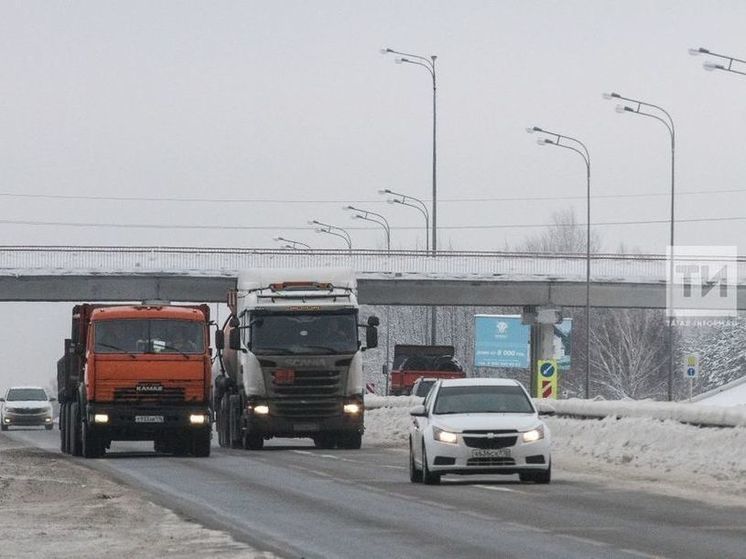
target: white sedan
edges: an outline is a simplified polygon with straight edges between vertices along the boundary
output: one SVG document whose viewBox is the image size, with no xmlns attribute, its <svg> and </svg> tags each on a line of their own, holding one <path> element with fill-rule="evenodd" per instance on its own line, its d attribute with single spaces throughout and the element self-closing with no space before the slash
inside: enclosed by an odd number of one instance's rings
<svg viewBox="0 0 746 559">
<path fill-rule="evenodd" d="M 443 474 L 519 474 L 520 480 L 546 484 L 551 480 L 550 432 L 546 425 L 539 419 L 537 411 L 524 387 L 517 381 L 510 379 L 469 378 L 440 380 L 431 389 L 422 405 L 411 409 L 412 422 L 409 440 L 409 468 L 411 481 L 438 484 Z"/>
</svg>

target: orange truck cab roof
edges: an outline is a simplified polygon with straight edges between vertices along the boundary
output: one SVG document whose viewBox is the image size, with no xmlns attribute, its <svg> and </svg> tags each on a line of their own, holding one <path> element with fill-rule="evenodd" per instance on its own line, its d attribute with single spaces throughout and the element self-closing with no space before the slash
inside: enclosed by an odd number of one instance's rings
<svg viewBox="0 0 746 559">
<path fill-rule="evenodd" d="M 91 315 L 91 321 L 102 320 L 129 319 L 148 318 L 173 319 L 199 321 L 205 321 L 206 317 L 202 311 L 196 308 L 184 307 L 162 306 L 118 306 L 116 307 L 108 307 L 98 308 L 93 311 Z"/>
</svg>

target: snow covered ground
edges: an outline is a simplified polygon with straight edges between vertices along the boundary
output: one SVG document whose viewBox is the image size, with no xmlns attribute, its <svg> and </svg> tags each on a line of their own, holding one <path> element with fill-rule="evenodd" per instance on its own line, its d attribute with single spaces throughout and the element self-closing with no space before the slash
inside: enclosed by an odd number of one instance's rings
<svg viewBox="0 0 746 559">
<path fill-rule="evenodd" d="M 686 408 L 699 408 L 690 404 L 671 404 L 663 402 L 617 402 L 627 412 L 617 419 L 617 412 L 610 404 L 608 417 L 594 420 L 555 416 L 543 417 L 551 430 L 553 462 L 563 474 L 595 476 L 632 488 L 639 488 L 719 503 L 746 506 L 746 426 L 721 428 L 695 426 L 678 421 L 682 416 L 691 419 Z M 366 397 L 366 406 L 376 406 L 366 411 L 366 430 L 364 442 L 369 445 L 392 447 L 406 447 L 410 421 L 409 408 L 417 403 L 417 397 Z M 706 409 L 699 418 L 718 416 L 716 411 Z M 738 419 L 746 418 L 746 409 L 741 409 Z M 580 407 L 599 402 L 575 402 Z"/>
</svg>

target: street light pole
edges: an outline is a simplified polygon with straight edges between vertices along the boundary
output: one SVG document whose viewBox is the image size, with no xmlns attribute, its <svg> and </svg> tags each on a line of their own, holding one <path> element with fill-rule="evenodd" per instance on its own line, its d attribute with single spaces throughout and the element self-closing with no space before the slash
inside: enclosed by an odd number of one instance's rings
<svg viewBox="0 0 746 559">
<path fill-rule="evenodd" d="M 389 48 L 384 48 L 380 51 L 384 56 L 389 53 L 399 55 L 394 61 L 399 64 L 405 63 L 419 66 L 425 68 L 431 76 L 432 82 L 432 90 L 433 94 L 432 99 L 433 114 L 432 123 L 432 208 L 431 214 L 432 218 L 432 231 L 431 235 L 432 243 L 432 253 L 434 257 L 437 253 L 437 140 L 437 102 L 436 55 L 432 55 L 428 57 L 394 50 Z M 437 307 L 431 306 L 431 342 L 434 346 L 436 339 Z"/>
<path fill-rule="evenodd" d="M 311 247 L 307 244 L 302 242 L 289 239 L 283 237 L 277 236 L 272 239 L 278 242 L 283 242 L 288 244 L 289 246 L 283 247 L 286 248 L 297 249 L 298 246 L 311 251 Z"/>
<path fill-rule="evenodd" d="M 429 251 L 429 213 L 426 204 L 420 199 L 407 195 L 393 191 L 389 189 L 383 189 L 378 191 L 381 194 L 389 194 L 397 198 L 387 198 L 388 203 L 404 205 L 418 210 L 423 216 L 425 220 L 426 244 L 426 251 Z M 409 202 L 409 200 L 416 202 L 416 204 Z"/>
<path fill-rule="evenodd" d="M 704 69 L 708 71 L 720 70 L 742 75 L 746 75 L 746 71 L 738 70 L 733 68 L 733 62 L 746 65 L 746 60 L 744 60 L 729 56 L 712 52 L 707 49 L 701 47 L 696 49 L 689 49 L 689 53 L 694 56 L 702 54 L 728 61 L 727 62 L 727 66 L 709 61 L 705 61 L 703 64 Z"/>
<path fill-rule="evenodd" d="M 670 233 L 669 276 L 671 284 L 668 290 L 668 339 L 669 345 L 668 366 L 669 370 L 668 381 L 668 400 L 673 401 L 674 357 L 673 322 L 674 316 L 673 299 L 675 228 L 675 128 L 673 118 L 666 110 L 659 106 L 636 99 L 625 97 L 614 92 L 602 95 L 607 100 L 613 99 L 630 102 L 634 106 L 618 105 L 615 110 L 620 113 L 630 113 L 652 118 L 662 123 L 670 133 L 671 159 Z M 649 108 L 658 111 L 660 115 L 647 112 L 645 108 Z"/>
<path fill-rule="evenodd" d="M 432 100 L 433 112 L 433 125 L 432 130 L 433 134 L 432 147 L 432 235 L 431 233 L 433 254 L 437 253 L 437 136 L 436 132 L 437 128 L 437 104 L 436 55 L 432 55 L 428 57 L 398 51 L 388 48 L 383 48 L 380 52 L 385 55 L 389 53 L 399 55 L 394 61 L 399 64 L 405 63 L 420 66 L 426 69 L 432 78 L 432 86 L 433 96 Z"/>
<path fill-rule="evenodd" d="M 381 226 L 384 230 L 386 237 L 387 253 L 390 253 L 390 226 L 387 220 L 383 215 L 367 210 L 362 209 L 349 205 L 343 207 L 343 210 L 359 212 L 352 216 L 355 219 L 361 219 L 375 223 Z"/>
<path fill-rule="evenodd" d="M 586 204 L 586 291 L 585 317 L 586 327 L 586 360 L 585 383 L 585 399 L 590 399 L 590 363 L 591 359 L 590 326 L 590 263 L 591 241 L 591 164 L 589 151 L 585 145 L 578 139 L 554 132 L 548 131 L 535 126 L 527 128 L 527 133 L 539 133 L 550 136 L 550 138 L 543 137 L 538 139 L 538 145 L 550 145 L 570 150 L 578 154 L 583 158 L 586 168 L 587 189 Z M 571 142 L 568 146 L 563 140 Z"/>
<path fill-rule="evenodd" d="M 318 233 L 323 233 L 332 235 L 343 239 L 347 245 L 350 254 L 352 250 L 352 245 L 351 238 L 348 232 L 343 228 L 315 220 L 311 220 L 307 223 L 310 225 L 315 225 L 319 226 L 314 230 Z"/>
</svg>

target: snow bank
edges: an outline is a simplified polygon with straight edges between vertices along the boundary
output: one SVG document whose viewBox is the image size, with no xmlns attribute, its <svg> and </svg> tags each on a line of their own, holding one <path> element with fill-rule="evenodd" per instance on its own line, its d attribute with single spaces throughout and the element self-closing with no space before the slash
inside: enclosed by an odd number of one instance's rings
<svg viewBox="0 0 746 559">
<path fill-rule="evenodd" d="M 746 407 L 731 407 L 696 405 L 690 403 L 628 400 L 611 401 L 574 399 L 560 400 L 541 400 L 535 400 L 540 412 L 589 417 L 642 417 L 663 420 L 672 420 L 699 425 L 724 426 L 746 426 Z"/>
</svg>

